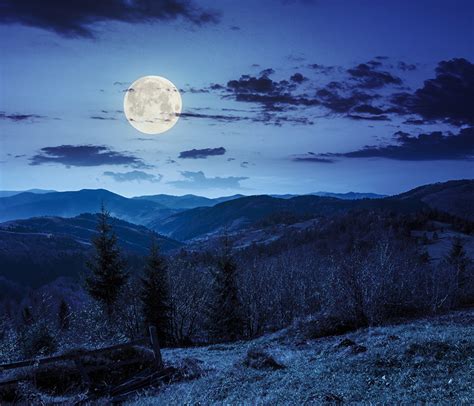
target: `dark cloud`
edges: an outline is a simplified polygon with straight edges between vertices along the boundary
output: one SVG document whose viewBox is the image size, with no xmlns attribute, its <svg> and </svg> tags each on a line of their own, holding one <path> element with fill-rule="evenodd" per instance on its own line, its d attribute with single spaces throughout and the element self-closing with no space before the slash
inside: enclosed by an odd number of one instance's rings
<svg viewBox="0 0 474 406">
<path fill-rule="evenodd" d="M 436 78 L 425 81 L 423 87 L 413 92 L 399 92 L 403 83 L 401 78 L 384 69 L 398 69 L 398 71 L 410 71 L 416 69 L 416 65 L 401 61 L 394 65 L 386 62 L 387 57 L 379 56 L 346 70 L 341 67 L 312 64 L 305 66 L 333 79 L 321 86 L 318 82 L 321 77 L 314 81 L 297 72 L 282 80 L 276 79 L 277 74 L 273 68 L 264 69 L 257 75 L 244 74 L 238 79 L 229 80 L 226 84 L 215 84 L 205 89 L 217 92 L 221 98 L 254 105 L 245 115 L 228 116 L 219 114 L 211 115 L 188 113 L 188 116 L 207 118 L 227 122 L 245 120 L 280 126 L 287 123 L 311 125 L 318 115 L 308 113 L 308 107 L 324 108 L 319 117 L 338 115 L 353 120 L 382 121 L 390 121 L 396 116 L 402 116 L 405 124 L 425 124 L 443 121 L 458 125 L 465 124 L 474 125 L 474 65 L 465 59 L 456 59 L 440 62 L 436 70 Z M 394 87 L 398 88 L 395 93 Z"/>
<path fill-rule="evenodd" d="M 128 153 L 114 151 L 105 146 L 89 145 L 62 145 L 58 146 L 41 148 L 41 152 L 30 158 L 30 165 L 39 165 L 51 163 L 61 164 L 67 166 L 75 166 L 82 167 L 108 165 L 126 165 L 137 168 L 147 168 L 151 166 L 145 164 L 142 160 Z"/>
<path fill-rule="evenodd" d="M 244 180 L 248 179 L 248 177 L 213 177 L 209 178 L 201 171 L 195 172 L 185 171 L 180 174 L 186 179 L 184 180 L 172 181 L 167 183 L 172 185 L 178 188 L 191 189 L 242 189 L 240 182 Z"/>
<path fill-rule="evenodd" d="M 329 163 L 333 163 L 336 162 L 332 159 L 327 158 L 323 158 L 312 152 L 308 152 L 307 154 L 303 155 L 294 156 L 291 161 L 298 162 L 304 162 L 321 163 L 325 163 L 325 164 Z"/>
<path fill-rule="evenodd" d="M 35 114 L 7 114 L 4 112 L 0 112 L 0 120 L 8 120 L 14 122 L 34 122 L 34 121 L 47 118 L 46 116 Z"/>
<path fill-rule="evenodd" d="M 384 71 L 377 70 L 377 65 L 372 65 L 377 62 L 372 62 L 372 64 L 366 63 L 360 64 L 353 68 L 347 70 L 348 74 L 355 80 L 358 82 L 358 86 L 362 88 L 370 89 L 374 89 L 381 88 L 388 85 L 401 85 L 402 81 L 400 78 L 395 76 L 388 72 Z"/>
<path fill-rule="evenodd" d="M 157 175 L 147 173 L 142 171 L 134 170 L 135 171 L 123 172 L 117 172 L 107 171 L 103 173 L 103 176 L 111 177 L 117 182 L 134 182 L 132 181 L 140 182 L 144 181 L 154 183 L 160 182 L 163 176 L 159 174 Z"/>
<path fill-rule="evenodd" d="M 231 31 L 232 30 L 235 31 L 239 31 L 241 28 L 239 26 L 233 25 L 229 27 Z"/>
<path fill-rule="evenodd" d="M 416 65 L 414 64 L 410 64 L 403 61 L 400 61 L 397 66 L 398 68 L 399 69 L 403 71 L 413 71 L 417 69 Z"/>
<path fill-rule="evenodd" d="M 355 106 L 353 110 L 358 113 L 365 113 L 373 115 L 381 115 L 385 113 L 383 109 L 366 104 Z"/>
<path fill-rule="evenodd" d="M 227 123 L 232 122 L 247 121 L 255 123 L 262 123 L 266 125 L 271 125 L 280 126 L 284 123 L 307 125 L 312 125 L 313 123 L 308 117 L 301 117 L 287 116 L 274 113 L 265 110 L 252 115 L 249 111 L 237 109 L 224 109 L 221 111 L 226 111 L 243 112 L 248 114 L 242 115 L 210 114 L 191 112 L 189 111 L 180 113 L 179 117 L 186 119 L 205 119 L 214 121 Z"/>
<path fill-rule="evenodd" d="M 191 112 L 183 112 L 179 114 L 180 119 L 181 118 L 187 119 L 192 118 L 205 119 L 209 119 L 221 122 L 233 122 L 250 119 L 249 117 L 241 116 L 237 116 L 218 114 L 207 114 Z"/>
<path fill-rule="evenodd" d="M 391 120 L 388 116 L 384 115 L 377 115 L 373 116 L 367 115 L 349 114 L 345 116 L 350 119 L 359 121 L 363 120 L 370 121 L 391 121 Z"/>
<path fill-rule="evenodd" d="M 332 73 L 336 70 L 336 67 L 334 66 L 330 66 L 314 63 L 313 64 L 309 64 L 308 67 L 316 71 L 320 74 L 324 74 L 326 75 Z"/>
<path fill-rule="evenodd" d="M 217 148 L 194 149 L 180 152 L 179 158 L 184 159 L 190 158 L 193 159 L 202 159 L 206 158 L 210 156 L 216 156 L 223 155 L 226 153 L 226 149 L 223 147 L 219 147 Z"/>
<path fill-rule="evenodd" d="M 302 82 L 309 80 L 300 73 L 296 73 L 290 77 L 290 80 L 297 83 L 304 83 Z"/>
<path fill-rule="evenodd" d="M 366 158 L 377 157 L 405 161 L 449 160 L 470 160 L 474 159 L 474 127 L 462 129 L 456 134 L 444 134 L 438 131 L 429 133 L 412 136 L 405 132 L 398 132 L 394 134 L 394 139 L 397 144 L 378 146 L 367 146 L 359 150 L 343 153 L 333 153 L 319 154 L 318 157 L 323 158 L 345 157 L 348 158 Z"/>
<path fill-rule="evenodd" d="M 394 104 L 402 109 L 405 114 L 416 114 L 427 120 L 434 120 L 445 121 L 457 125 L 465 124 L 474 125 L 474 64 L 463 58 L 458 58 L 447 61 L 441 61 L 436 68 L 436 78 L 425 81 L 423 86 L 413 93 L 399 93 L 394 95 L 391 100 Z"/>
<path fill-rule="evenodd" d="M 159 21 L 170 21 L 180 18 L 193 24 L 198 25 L 217 22 L 218 16 L 214 11 L 202 9 L 190 0 L 135 0 L 131 1 L 119 0 L 95 1 L 85 0 L 2 0 L 0 4 L 0 23 L 15 23 L 49 30 L 66 37 L 94 37 L 93 27 L 97 23 L 109 21 L 114 21 L 132 23 L 151 23 Z"/>
<path fill-rule="evenodd" d="M 384 64 L 378 60 L 371 60 L 366 63 L 372 67 L 373 68 L 380 67 Z"/>
<path fill-rule="evenodd" d="M 96 120 L 116 120 L 116 118 L 112 117 L 96 116 L 92 116 L 89 118 Z"/>
<path fill-rule="evenodd" d="M 367 103 L 379 97 L 378 96 L 364 92 L 356 91 L 352 91 L 347 95 L 342 95 L 338 90 L 334 90 L 328 87 L 326 87 L 317 91 L 316 96 L 320 99 L 320 104 L 334 113 L 347 113 L 354 109 L 360 108 L 362 106 L 368 106 Z"/>
</svg>

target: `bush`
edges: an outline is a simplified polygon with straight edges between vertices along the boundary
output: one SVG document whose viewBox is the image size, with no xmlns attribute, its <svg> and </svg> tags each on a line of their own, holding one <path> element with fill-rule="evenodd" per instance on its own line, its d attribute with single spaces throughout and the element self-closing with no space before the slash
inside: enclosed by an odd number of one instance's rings
<svg viewBox="0 0 474 406">
<path fill-rule="evenodd" d="M 20 345 L 22 353 L 26 357 L 32 357 L 48 355 L 57 351 L 57 343 L 55 337 L 51 333 L 48 327 L 44 324 L 40 323 L 26 328 L 20 335 Z"/>
</svg>

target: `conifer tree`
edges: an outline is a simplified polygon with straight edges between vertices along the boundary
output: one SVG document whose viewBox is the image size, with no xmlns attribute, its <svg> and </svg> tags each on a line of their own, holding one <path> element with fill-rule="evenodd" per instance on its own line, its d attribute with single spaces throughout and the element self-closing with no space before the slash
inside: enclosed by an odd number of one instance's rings
<svg viewBox="0 0 474 406">
<path fill-rule="evenodd" d="M 159 340 L 162 345 L 167 345 L 172 341 L 171 326 L 171 314 L 169 285 L 166 260 L 160 253 L 154 237 L 151 242 L 149 254 L 145 265 L 143 277 L 141 279 L 142 288 L 141 293 L 141 298 L 144 320 L 147 326 L 151 325 L 156 327 Z"/>
<path fill-rule="evenodd" d="M 242 306 L 238 295 L 237 280 L 237 267 L 232 256 L 232 248 L 229 240 L 226 234 L 223 239 L 223 248 L 215 269 L 213 273 L 213 296 L 211 300 L 209 311 L 209 331 L 212 338 L 217 341 L 232 341 L 242 337 L 244 328 L 244 323 L 242 315 Z"/>
<path fill-rule="evenodd" d="M 98 236 L 93 239 L 93 244 L 95 248 L 95 253 L 93 259 L 86 264 L 90 270 L 90 274 L 86 279 L 86 288 L 90 296 L 102 305 L 110 322 L 114 311 L 114 307 L 118 299 L 122 289 L 127 280 L 128 276 L 125 270 L 125 264 L 121 257 L 120 251 L 117 244 L 117 237 L 110 224 L 110 214 L 102 204 L 101 211 L 98 215 Z"/>
<path fill-rule="evenodd" d="M 26 325 L 30 325 L 34 323 L 34 320 L 30 307 L 26 306 L 22 309 L 22 319 L 24 324 Z"/>
<path fill-rule="evenodd" d="M 62 299 L 59 305 L 58 316 L 58 322 L 60 330 L 64 331 L 68 329 L 69 328 L 70 320 L 70 310 L 69 306 L 64 299 Z"/>
</svg>

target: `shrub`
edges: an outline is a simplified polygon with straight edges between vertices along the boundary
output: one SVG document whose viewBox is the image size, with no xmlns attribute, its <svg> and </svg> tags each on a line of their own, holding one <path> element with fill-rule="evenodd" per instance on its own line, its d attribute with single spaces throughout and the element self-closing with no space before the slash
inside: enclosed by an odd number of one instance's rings
<svg viewBox="0 0 474 406">
<path fill-rule="evenodd" d="M 25 357 L 32 357 L 53 354 L 57 349 L 57 343 L 55 337 L 51 333 L 48 327 L 44 323 L 39 323 L 25 329 L 20 336 L 20 345 L 22 352 Z"/>
</svg>

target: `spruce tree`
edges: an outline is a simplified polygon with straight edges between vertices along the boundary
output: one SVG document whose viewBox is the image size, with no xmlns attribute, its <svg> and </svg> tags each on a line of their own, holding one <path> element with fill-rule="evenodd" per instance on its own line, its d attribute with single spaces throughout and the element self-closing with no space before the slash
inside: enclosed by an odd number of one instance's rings
<svg viewBox="0 0 474 406">
<path fill-rule="evenodd" d="M 156 327 L 159 340 L 161 345 L 167 345 L 172 341 L 171 326 L 171 318 L 170 295 L 167 268 L 166 259 L 160 254 L 158 246 L 154 237 L 151 242 L 149 254 L 145 265 L 143 277 L 141 279 L 142 288 L 141 293 L 141 298 L 144 320 L 147 326 L 151 325 Z"/>
<path fill-rule="evenodd" d="M 70 310 L 69 306 L 64 299 L 62 299 L 59 305 L 58 316 L 58 324 L 61 331 L 65 331 L 69 328 L 70 320 Z"/>
<path fill-rule="evenodd" d="M 110 322 L 114 311 L 114 307 L 119 297 L 120 292 L 127 280 L 128 276 L 125 270 L 125 264 L 121 257 L 117 242 L 117 237 L 110 224 L 110 214 L 102 204 L 101 211 L 98 215 L 98 223 L 97 227 L 98 235 L 92 241 L 95 248 L 95 253 L 92 260 L 88 261 L 87 265 L 90 270 L 90 274 L 86 279 L 86 288 L 90 296 L 102 305 Z"/>
<path fill-rule="evenodd" d="M 244 323 L 242 315 L 242 306 L 238 295 L 237 280 L 237 267 L 232 256 L 232 248 L 226 235 L 223 240 L 223 248 L 215 269 L 213 273 L 213 295 L 209 310 L 209 332 L 212 338 L 217 341 L 231 341 L 236 340 L 242 337 Z"/>
</svg>

